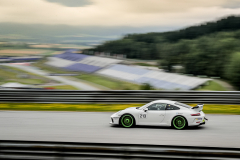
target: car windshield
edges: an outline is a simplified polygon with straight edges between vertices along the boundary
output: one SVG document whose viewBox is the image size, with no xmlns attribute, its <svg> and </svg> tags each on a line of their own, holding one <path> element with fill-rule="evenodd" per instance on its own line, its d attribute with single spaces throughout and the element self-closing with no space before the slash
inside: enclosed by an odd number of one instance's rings
<svg viewBox="0 0 240 160">
<path fill-rule="evenodd" d="M 137 109 L 141 109 L 140 110 L 142 109 L 150 103 L 148 103 L 140 107 L 135 108 Z"/>
<path fill-rule="evenodd" d="M 175 102 L 175 104 L 186 108 L 192 108 L 192 107 L 186 104 L 181 103 L 179 102 Z"/>
</svg>

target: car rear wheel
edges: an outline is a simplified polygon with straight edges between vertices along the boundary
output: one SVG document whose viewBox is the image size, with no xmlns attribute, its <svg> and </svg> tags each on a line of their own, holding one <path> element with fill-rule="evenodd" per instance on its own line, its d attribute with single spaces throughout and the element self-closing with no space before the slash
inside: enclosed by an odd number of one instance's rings
<svg viewBox="0 0 240 160">
<path fill-rule="evenodd" d="M 124 115 L 121 117 L 120 123 L 123 127 L 128 128 L 133 127 L 135 123 L 134 118 L 134 117 L 128 114 Z"/>
<path fill-rule="evenodd" d="M 180 129 L 178 130 L 183 129 L 187 126 L 187 124 L 186 119 L 184 117 L 180 116 L 176 116 L 176 118 L 175 116 L 172 122 L 173 126 L 175 129 Z"/>
</svg>

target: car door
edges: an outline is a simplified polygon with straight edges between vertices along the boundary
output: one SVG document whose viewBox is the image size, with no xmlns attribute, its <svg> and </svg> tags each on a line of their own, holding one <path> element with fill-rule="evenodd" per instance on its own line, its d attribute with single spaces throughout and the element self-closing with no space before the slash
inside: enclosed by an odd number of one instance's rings
<svg viewBox="0 0 240 160">
<path fill-rule="evenodd" d="M 146 108 L 148 110 L 144 110 L 144 109 L 139 111 L 139 124 L 142 125 L 160 125 L 162 122 L 165 116 L 165 111 L 166 113 L 165 107 L 166 109 L 166 104 L 162 103 L 156 103 L 152 104 Z"/>
<path fill-rule="evenodd" d="M 169 104 L 167 104 L 166 107 L 165 118 L 163 123 L 170 124 L 171 124 L 172 118 L 177 115 L 182 115 L 183 114 L 180 109 L 179 107 Z"/>
</svg>

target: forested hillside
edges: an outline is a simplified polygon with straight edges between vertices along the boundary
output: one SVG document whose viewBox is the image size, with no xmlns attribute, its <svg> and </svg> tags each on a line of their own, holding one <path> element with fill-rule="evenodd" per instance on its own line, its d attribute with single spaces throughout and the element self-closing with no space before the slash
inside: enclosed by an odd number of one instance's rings
<svg viewBox="0 0 240 160">
<path fill-rule="evenodd" d="M 227 79 L 240 89 L 240 17 L 234 16 L 229 16 L 231 17 L 224 18 L 214 22 L 210 22 L 186 28 L 181 30 L 169 32 L 159 33 L 135 34 L 130 34 L 119 40 L 105 42 L 104 44 L 98 46 L 91 50 L 101 52 L 109 52 L 112 54 L 125 54 L 128 58 L 145 59 L 159 59 L 161 68 L 165 68 L 171 72 L 173 65 L 183 65 L 185 69 L 184 72 L 187 74 L 200 75 L 215 76 Z"/>
</svg>

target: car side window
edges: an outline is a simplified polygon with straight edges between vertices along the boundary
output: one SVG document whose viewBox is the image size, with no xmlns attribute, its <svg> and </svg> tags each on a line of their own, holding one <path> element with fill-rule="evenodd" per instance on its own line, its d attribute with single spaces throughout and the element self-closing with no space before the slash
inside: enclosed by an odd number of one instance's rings
<svg viewBox="0 0 240 160">
<path fill-rule="evenodd" d="M 153 104 L 149 106 L 148 105 L 148 110 L 165 110 L 166 106 L 166 104 L 162 103 L 155 103 Z"/>
<path fill-rule="evenodd" d="M 167 104 L 166 109 L 167 110 L 180 110 L 180 108 L 173 105 Z"/>
</svg>

